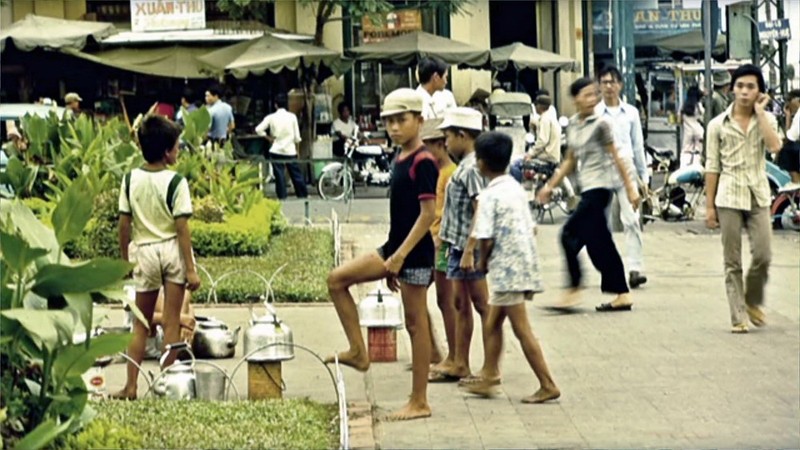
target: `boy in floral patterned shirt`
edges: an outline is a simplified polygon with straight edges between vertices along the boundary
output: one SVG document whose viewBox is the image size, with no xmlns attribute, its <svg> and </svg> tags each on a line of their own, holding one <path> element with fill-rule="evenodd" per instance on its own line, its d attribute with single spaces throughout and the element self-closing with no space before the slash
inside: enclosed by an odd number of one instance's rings
<svg viewBox="0 0 800 450">
<path fill-rule="evenodd" d="M 541 349 L 531 329 L 524 303 L 525 298 L 532 298 L 533 293 L 542 291 L 534 233 L 534 222 L 528 209 L 527 194 L 519 183 L 506 173 L 510 161 L 513 145 L 511 138 L 503 133 L 491 132 L 482 135 L 474 142 L 478 169 L 490 182 L 480 195 L 479 205 L 472 237 L 480 241 L 479 261 L 476 268 L 487 274 L 490 289 L 489 306 L 484 332 L 486 359 L 481 379 L 462 386 L 469 392 L 485 396 L 493 395 L 495 388 L 500 385 L 499 361 L 503 340 L 502 329 L 506 316 L 510 319 L 512 329 L 519 340 L 524 353 L 540 384 L 540 389 L 532 395 L 522 399 L 522 403 L 540 403 L 557 398 L 561 395 L 550 374 Z"/>
</svg>

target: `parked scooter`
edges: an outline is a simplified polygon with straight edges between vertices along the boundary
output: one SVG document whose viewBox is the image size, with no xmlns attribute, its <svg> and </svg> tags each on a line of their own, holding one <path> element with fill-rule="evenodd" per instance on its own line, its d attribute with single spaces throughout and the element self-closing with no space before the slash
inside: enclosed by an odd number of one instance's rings
<svg viewBox="0 0 800 450">
<path fill-rule="evenodd" d="M 800 184 L 796 183 L 790 183 L 778 190 L 778 194 L 772 204 L 771 211 L 773 219 L 773 228 L 779 228 L 797 231 L 800 231 Z"/>
</svg>

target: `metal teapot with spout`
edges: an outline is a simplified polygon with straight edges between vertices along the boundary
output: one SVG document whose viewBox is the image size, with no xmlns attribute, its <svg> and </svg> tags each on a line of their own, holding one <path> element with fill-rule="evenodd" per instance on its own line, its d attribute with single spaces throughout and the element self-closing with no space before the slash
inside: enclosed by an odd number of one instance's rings
<svg viewBox="0 0 800 450">
<path fill-rule="evenodd" d="M 252 320 L 250 322 L 251 326 L 246 331 L 244 337 L 244 352 L 248 361 L 282 361 L 294 359 L 293 335 L 290 327 L 280 320 L 271 304 L 264 302 L 267 311 L 266 315 L 258 317 L 251 311 Z M 260 348 L 262 348 L 251 355 L 250 353 Z"/>
<path fill-rule="evenodd" d="M 167 368 L 156 377 L 152 388 L 154 393 L 158 396 L 173 400 L 190 400 L 196 398 L 195 358 L 186 342 L 181 343 L 166 345 L 165 351 L 160 360 L 162 366 L 170 350 L 186 350 L 191 357 L 191 364 L 187 364 L 180 362 L 174 364 Z"/>
<path fill-rule="evenodd" d="M 404 322 L 404 314 L 401 300 L 395 296 L 389 291 L 381 288 L 380 283 L 377 289 L 369 293 L 368 296 L 361 300 L 358 305 L 358 309 L 360 320 L 360 325 L 364 327 L 401 327 Z"/>
<path fill-rule="evenodd" d="M 192 342 L 192 347 L 195 357 L 203 359 L 214 359 L 229 358 L 235 356 L 235 348 L 238 341 L 241 326 L 231 331 L 225 323 L 212 317 L 202 317 L 198 316 L 197 318 L 195 333 Z"/>
</svg>

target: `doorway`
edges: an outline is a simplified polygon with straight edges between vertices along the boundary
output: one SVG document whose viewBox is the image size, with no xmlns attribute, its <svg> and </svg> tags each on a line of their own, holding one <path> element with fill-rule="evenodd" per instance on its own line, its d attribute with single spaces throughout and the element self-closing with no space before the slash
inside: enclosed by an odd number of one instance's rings
<svg viewBox="0 0 800 450">
<path fill-rule="evenodd" d="M 521 1 L 517 0 L 490 0 L 489 5 L 490 31 L 490 47 L 494 48 L 511 44 L 517 41 L 532 47 L 537 47 L 537 26 L 536 1 L 530 0 Z M 497 74 L 497 78 L 505 87 L 510 86 L 512 90 L 526 92 L 533 97 L 535 93 L 539 88 L 538 71 L 527 70 L 517 75 L 515 68 L 511 67 L 504 71 Z"/>
</svg>

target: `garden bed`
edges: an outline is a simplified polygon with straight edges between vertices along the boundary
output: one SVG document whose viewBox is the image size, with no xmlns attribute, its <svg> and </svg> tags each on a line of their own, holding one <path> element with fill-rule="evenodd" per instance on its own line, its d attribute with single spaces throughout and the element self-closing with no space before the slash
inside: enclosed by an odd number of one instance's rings
<svg viewBox="0 0 800 450">
<path fill-rule="evenodd" d="M 273 236 L 264 255 L 253 257 L 197 257 L 197 263 L 209 273 L 215 281 L 228 272 L 238 271 L 220 281 L 216 289 L 217 299 L 219 303 L 245 303 L 258 302 L 265 291 L 265 284 L 261 279 L 248 271 L 254 271 L 268 280 L 275 271 L 285 264 L 273 281 L 274 300 L 280 302 L 319 302 L 328 300 L 326 281 L 328 273 L 333 267 L 333 238 L 329 230 L 306 227 L 289 227 L 280 234 Z M 206 303 L 211 289 L 211 282 L 201 270 L 200 275 L 203 283 L 192 299 L 195 304 Z"/>
<path fill-rule="evenodd" d="M 98 414 L 88 427 L 78 434 L 67 437 L 61 444 L 61 448 L 137 448 L 258 449 L 282 448 L 307 449 L 323 449 L 338 447 L 338 423 L 336 406 L 316 403 L 309 400 L 291 399 L 276 401 L 207 402 L 199 401 L 171 401 L 155 399 L 146 399 L 133 402 L 106 401 L 93 404 Z"/>
</svg>

